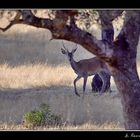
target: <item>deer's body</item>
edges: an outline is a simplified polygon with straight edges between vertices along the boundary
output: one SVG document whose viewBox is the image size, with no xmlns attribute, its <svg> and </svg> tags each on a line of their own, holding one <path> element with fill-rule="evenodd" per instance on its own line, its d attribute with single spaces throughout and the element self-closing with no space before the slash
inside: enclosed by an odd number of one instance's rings
<svg viewBox="0 0 140 140">
<path fill-rule="evenodd" d="M 67 56 L 72 68 L 77 75 L 77 77 L 74 81 L 74 85 L 75 93 L 76 95 L 80 96 L 77 91 L 76 86 L 76 82 L 83 77 L 84 78 L 83 91 L 84 93 L 85 91 L 85 89 L 87 81 L 88 76 L 90 76 L 94 75 L 98 73 L 101 78 L 103 82 L 103 87 L 102 85 L 101 94 L 104 91 L 105 87 L 105 82 L 106 82 L 101 72 L 104 71 L 108 73 L 110 73 L 105 63 L 99 59 L 100 58 L 95 57 L 88 59 L 81 60 L 77 62 L 74 60 L 73 55 L 76 50 L 77 49 L 73 49 L 70 53 L 65 47 L 65 49 L 61 48 L 62 53 L 66 55 L 67 55 Z"/>
<path fill-rule="evenodd" d="M 90 76 L 94 75 L 100 71 L 103 70 L 107 69 L 106 68 L 105 64 L 98 58 L 96 57 L 93 58 L 81 60 L 77 62 L 73 59 L 70 63 L 71 65 L 71 66 L 77 75 L 84 77 L 83 76 L 85 75 Z"/>
</svg>

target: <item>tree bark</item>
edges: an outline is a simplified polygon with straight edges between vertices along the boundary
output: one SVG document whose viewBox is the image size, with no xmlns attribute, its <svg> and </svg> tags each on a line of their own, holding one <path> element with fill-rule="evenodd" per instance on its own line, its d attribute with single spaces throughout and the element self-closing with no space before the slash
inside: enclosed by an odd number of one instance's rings
<svg viewBox="0 0 140 140">
<path fill-rule="evenodd" d="M 109 16 L 107 15 L 111 12 L 107 11 L 109 12 L 105 11 L 107 12 L 102 11 L 98 11 L 100 16 L 102 28 L 101 27 L 102 31 L 102 41 L 105 43 L 110 44 L 112 45 L 114 38 L 114 31 L 113 27 L 112 20 L 111 16 Z M 100 92 L 102 88 L 103 82 L 99 75 L 97 74 L 93 77 L 91 85 L 92 87 L 92 91 L 95 92 Z M 106 92 L 110 87 L 110 80 L 111 76 L 108 74 L 104 72 L 102 72 L 104 76 L 106 87 L 104 91 L 102 92 Z"/>
<path fill-rule="evenodd" d="M 125 129 L 132 130 L 139 130 L 140 128 L 140 84 L 139 77 L 137 71 L 136 59 L 137 47 L 139 39 L 140 29 L 140 16 L 139 12 L 135 12 L 129 11 L 131 12 L 127 12 L 127 13 L 124 25 L 121 32 L 114 43 L 115 45 L 118 44 L 114 48 L 114 63 L 110 64 L 109 65 L 113 75 L 117 88 L 121 97 L 121 102 L 122 102 L 124 118 L 125 122 Z"/>
<path fill-rule="evenodd" d="M 93 77 L 91 85 L 92 89 L 92 92 L 100 92 L 102 88 L 103 83 L 102 80 L 98 74 L 97 74 Z"/>
<path fill-rule="evenodd" d="M 122 103 L 124 116 L 125 122 L 125 128 L 130 130 L 130 129 L 134 130 L 133 129 L 139 130 L 140 128 L 140 83 L 136 67 L 136 59 L 135 54 L 132 54 L 133 59 L 129 56 L 130 52 L 128 50 L 128 52 L 126 51 L 125 59 L 124 56 L 122 56 L 116 59 L 116 67 L 113 66 L 111 69 L 112 69 L 113 76 L 118 90 L 121 97 L 121 101 Z"/>
<path fill-rule="evenodd" d="M 125 121 L 125 128 L 129 130 L 138 129 L 139 131 L 140 127 L 140 83 L 138 75 L 136 69 L 136 67 L 131 67 L 132 61 L 125 59 L 127 60 L 122 62 L 126 62 L 124 63 L 127 64 L 129 63 L 128 67 L 125 68 L 130 70 L 129 71 L 125 71 L 123 67 L 119 67 L 119 71 L 118 69 L 114 69 L 113 71 L 113 75 L 118 91 L 119 89 L 119 93 L 121 96 L 121 100 L 123 108 L 123 114 Z"/>
<path fill-rule="evenodd" d="M 117 66 L 112 68 L 112 71 L 115 82 L 120 95 L 123 108 L 124 117 L 125 121 L 125 128 L 130 130 L 131 129 L 140 129 L 140 83 L 136 67 L 136 57 L 131 58 L 131 57 L 128 55 L 132 53 L 126 51 L 125 59 L 124 56 L 119 57 L 116 62 L 117 64 Z M 135 56 L 135 54 L 131 54 L 133 55 Z"/>
<path fill-rule="evenodd" d="M 102 80 L 98 74 L 97 74 L 93 77 L 91 85 L 92 89 L 92 92 L 100 92 L 102 88 L 103 83 Z M 105 72 L 102 72 L 102 76 L 103 74 L 106 82 L 105 85 L 106 83 L 106 87 L 104 91 L 102 92 L 106 92 L 109 91 L 110 87 L 110 80 L 111 76 Z"/>
</svg>

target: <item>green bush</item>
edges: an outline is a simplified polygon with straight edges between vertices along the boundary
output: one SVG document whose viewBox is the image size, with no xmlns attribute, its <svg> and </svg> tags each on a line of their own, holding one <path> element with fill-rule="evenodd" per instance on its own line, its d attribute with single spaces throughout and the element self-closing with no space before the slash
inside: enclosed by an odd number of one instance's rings
<svg viewBox="0 0 140 140">
<path fill-rule="evenodd" d="M 29 125 L 32 126 L 39 126 L 44 124 L 45 120 L 45 114 L 41 111 L 33 111 L 26 113 L 24 116 L 24 123 Z"/>
<path fill-rule="evenodd" d="M 61 116 L 56 115 L 51 112 L 50 107 L 49 105 L 45 104 L 41 104 L 38 110 L 36 109 L 30 112 L 25 113 L 23 117 L 24 125 L 26 125 L 28 127 L 32 126 L 32 127 L 36 126 L 49 125 L 60 125 L 62 121 L 61 120 Z"/>
</svg>

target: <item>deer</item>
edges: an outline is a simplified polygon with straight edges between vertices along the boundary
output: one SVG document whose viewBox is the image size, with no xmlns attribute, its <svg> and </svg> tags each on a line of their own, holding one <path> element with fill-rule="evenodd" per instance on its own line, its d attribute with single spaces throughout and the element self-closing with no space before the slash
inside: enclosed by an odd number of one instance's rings
<svg viewBox="0 0 140 140">
<path fill-rule="evenodd" d="M 62 54 L 66 55 L 72 68 L 77 75 L 77 76 L 73 83 L 74 85 L 74 90 L 76 95 L 79 96 L 80 96 L 77 91 L 76 82 L 82 78 L 84 79 L 83 84 L 83 93 L 85 94 L 86 85 L 88 77 L 96 74 L 100 74 L 99 75 L 101 78 L 103 82 L 102 88 L 100 92 L 101 95 L 105 89 L 105 81 L 106 83 L 105 79 L 102 74 L 102 71 L 106 72 L 110 74 L 110 72 L 107 66 L 100 58 L 96 57 L 91 58 L 87 59 L 79 60 L 81 61 L 76 62 L 73 57 L 74 57 L 74 53 L 76 52 L 77 48 L 72 49 L 72 51 L 70 51 L 67 49 L 66 48 L 63 42 L 62 41 L 63 47 L 62 49 L 61 47 L 61 50 Z"/>
</svg>

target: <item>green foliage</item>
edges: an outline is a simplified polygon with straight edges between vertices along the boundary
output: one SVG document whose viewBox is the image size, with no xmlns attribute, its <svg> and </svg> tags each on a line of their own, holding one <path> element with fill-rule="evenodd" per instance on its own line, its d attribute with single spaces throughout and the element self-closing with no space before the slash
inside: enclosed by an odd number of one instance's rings
<svg viewBox="0 0 140 140">
<path fill-rule="evenodd" d="M 34 111 L 36 110 L 29 112 L 24 115 L 24 119 L 25 123 L 31 126 L 39 126 L 44 124 L 45 118 L 45 114 L 41 111 Z"/>
<path fill-rule="evenodd" d="M 62 121 L 61 120 L 61 116 L 56 115 L 51 112 L 50 107 L 49 105 L 45 104 L 41 104 L 38 110 L 36 109 L 30 112 L 25 113 L 23 117 L 24 122 L 24 126 L 25 125 L 28 127 L 32 126 L 32 127 L 36 126 L 51 125 L 60 125 Z"/>
</svg>

